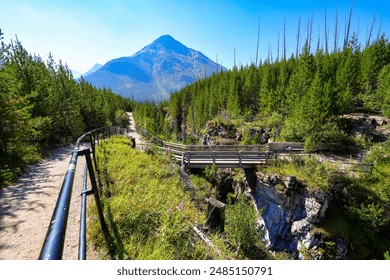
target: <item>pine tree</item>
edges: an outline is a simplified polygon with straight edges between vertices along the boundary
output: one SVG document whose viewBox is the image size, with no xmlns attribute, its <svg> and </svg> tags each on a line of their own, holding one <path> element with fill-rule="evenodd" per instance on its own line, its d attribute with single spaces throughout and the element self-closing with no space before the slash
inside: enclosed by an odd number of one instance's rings
<svg viewBox="0 0 390 280">
<path fill-rule="evenodd" d="M 234 115 L 232 116 L 238 116 L 241 114 L 241 110 L 242 106 L 241 104 L 242 100 L 240 100 L 242 97 L 241 93 L 242 87 L 242 83 L 240 75 L 239 75 L 236 67 L 230 74 L 229 91 L 228 97 L 227 100 L 226 109 Z"/>
<path fill-rule="evenodd" d="M 360 97 L 363 101 L 368 109 L 377 109 L 381 105 L 375 103 L 375 94 L 377 89 L 378 83 L 378 77 L 381 70 L 384 66 L 390 63 L 390 45 L 387 39 L 383 35 L 380 39 L 374 42 L 368 47 L 366 47 L 362 53 L 362 60 L 361 64 L 362 74 L 362 85 L 363 91 Z"/>
<path fill-rule="evenodd" d="M 381 71 L 379 76 L 378 89 L 377 103 L 383 105 L 381 105 L 383 112 L 386 116 L 390 118 L 390 65 L 386 65 Z"/>
</svg>

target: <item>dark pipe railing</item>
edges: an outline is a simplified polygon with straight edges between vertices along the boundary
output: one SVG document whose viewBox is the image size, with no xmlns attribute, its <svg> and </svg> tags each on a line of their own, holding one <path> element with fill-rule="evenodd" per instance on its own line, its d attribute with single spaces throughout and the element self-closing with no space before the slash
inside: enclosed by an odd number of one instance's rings
<svg viewBox="0 0 390 280">
<path fill-rule="evenodd" d="M 104 127 L 93 130 L 86 133 L 77 139 L 72 155 L 67 172 L 66 172 L 53 214 L 50 223 L 39 257 L 40 260 L 57 260 L 62 259 L 67 224 L 72 191 L 78 156 L 85 156 L 86 162 L 83 185 L 81 194 L 82 198 L 80 217 L 80 226 L 79 249 L 78 259 L 82 260 L 86 260 L 86 209 L 87 203 L 86 196 L 90 194 L 94 194 L 96 204 L 101 228 L 107 241 L 109 237 L 107 226 L 105 222 L 102 208 L 100 202 L 99 192 L 96 181 L 95 170 L 98 174 L 98 170 L 96 162 L 95 147 L 96 143 L 99 144 L 102 139 L 109 137 L 113 134 L 118 134 L 118 129 L 121 134 L 125 129 L 108 127 Z M 80 150 L 80 143 L 89 136 L 90 148 Z M 87 191 L 87 174 L 89 174 L 91 185 L 91 189 Z M 91 152 L 93 156 L 93 161 L 92 163 Z"/>
</svg>

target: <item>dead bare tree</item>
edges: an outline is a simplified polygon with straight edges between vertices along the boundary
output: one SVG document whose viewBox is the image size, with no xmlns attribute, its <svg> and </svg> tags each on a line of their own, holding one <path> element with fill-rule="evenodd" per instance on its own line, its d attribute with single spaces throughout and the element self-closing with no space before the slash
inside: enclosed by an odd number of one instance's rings
<svg viewBox="0 0 390 280">
<path fill-rule="evenodd" d="M 328 38 L 327 21 L 327 16 L 326 1 L 324 1 L 324 15 L 325 19 L 324 17 L 325 23 L 324 22 L 325 42 L 325 50 L 327 54 L 328 52 Z"/>
<path fill-rule="evenodd" d="M 272 64 L 273 62 L 272 48 L 269 44 L 268 46 L 268 63 Z"/>
<path fill-rule="evenodd" d="M 379 27 L 376 41 L 378 41 L 381 35 L 382 21 L 382 19 L 381 19 Z"/>
<path fill-rule="evenodd" d="M 284 15 L 284 29 L 283 34 L 284 32 L 283 37 L 284 37 L 283 40 L 283 57 L 285 61 L 286 59 L 286 18 Z"/>
<path fill-rule="evenodd" d="M 296 46 L 296 57 L 297 59 L 299 54 L 300 40 L 300 28 L 301 16 L 299 16 L 298 23 L 297 39 Z"/>
<path fill-rule="evenodd" d="M 338 32 L 338 9 L 336 6 L 335 26 L 334 41 L 334 43 L 333 52 L 336 53 L 338 44 L 338 38 L 339 40 L 338 35 L 339 37 Z"/>
<path fill-rule="evenodd" d="M 367 47 L 370 43 L 372 34 L 376 19 L 376 16 L 378 8 L 377 7 L 372 21 L 370 30 L 367 37 L 366 45 Z"/>
<path fill-rule="evenodd" d="M 257 42 L 256 55 L 256 59 L 255 61 L 257 67 L 258 64 L 258 59 L 259 45 L 260 29 L 260 18 L 259 16 L 258 27 Z"/>
<path fill-rule="evenodd" d="M 310 53 L 311 50 L 312 36 L 313 15 L 313 13 L 312 16 L 308 18 L 307 27 L 307 31 L 306 44 Z"/>
<path fill-rule="evenodd" d="M 321 36 L 320 32 L 321 34 L 321 28 L 319 24 L 318 27 L 318 34 L 317 49 L 315 50 L 320 51 L 322 49 L 320 43 L 321 45 Z"/>
<path fill-rule="evenodd" d="M 278 35 L 277 48 L 277 59 L 275 60 L 279 61 L 279 57 L 280 45 L 280 31 L 278 31 Z"/>
<path fill-rule="evenodd" d="M 236 50 L 234 45 L 234 67 L 236 67 Z"/>
<path fill-rule="evenodd" d="M 216 55 L 216 74 L 218 74 L 219 69 L 218 68 L 219 64 L 218 66 L 218 55 Z"/>
<path fill-rule="evenodd" d="M 353 0 L 351 3 L 349 15 L 348 20 L 348 24 L 347 22 L 346 28 L 344 40 L 344 48 L 346 47 L 349 41 L 349 36 L 351 24 L 353 9 Z"/>
</svg>

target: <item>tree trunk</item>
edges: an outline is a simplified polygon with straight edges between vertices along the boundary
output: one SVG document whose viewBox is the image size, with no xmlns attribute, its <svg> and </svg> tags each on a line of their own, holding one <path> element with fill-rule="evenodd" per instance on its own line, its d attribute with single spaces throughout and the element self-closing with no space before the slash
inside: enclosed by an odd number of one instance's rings
<svg viewBox="0 0 390 280">
<path fill-rule="evenodd" d="M 223 232 L 224 230 L 225 216 L 225 204 L 213 198 L 210 198 L 206 201 L 208 201 L 207 219 L 206 224 L 210 229 L 212 231 L 219 232 Z"/>
</svg>

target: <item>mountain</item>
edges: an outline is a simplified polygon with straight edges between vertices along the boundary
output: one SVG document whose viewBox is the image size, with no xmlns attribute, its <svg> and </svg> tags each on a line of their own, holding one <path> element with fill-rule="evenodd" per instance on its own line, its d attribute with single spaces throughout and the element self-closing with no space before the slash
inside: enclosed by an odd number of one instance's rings
<svg viewBox="0 0 390 280">
<path fill-rule="evenodd" d="M 79 79 L 82 75 L 82 74 L 75 70 L 71 69 L 70 69 L 74 79 Z"/>
<path fill-rule="evenodd" d="M 139 101 L 156 101 L 168 99 L 171 92 L 177 91 L 200 78 L 208 77 L 217 70 L 217 64 L 200 52 L 187 47 L 169 35 L 165 35 L 160 37 L 150 44 L 131 56 L 114 59 L 108 62 L 98 70 L 84 77 L 90 83 L 98 87 L 102 87 L 111 88 L 113 92 L 117 93 L 125 97 L 129 97 Z M 218 70 L 226 71 L 227 69 L 218 64 Z"/>
<path fill-rule="evenodd" d="M 103 65 L 96 63 L 92 68 L 83 74 L 84 77 L 89 75 L 99 70 Z"/>
</svg>

